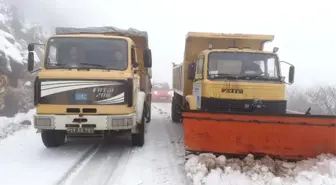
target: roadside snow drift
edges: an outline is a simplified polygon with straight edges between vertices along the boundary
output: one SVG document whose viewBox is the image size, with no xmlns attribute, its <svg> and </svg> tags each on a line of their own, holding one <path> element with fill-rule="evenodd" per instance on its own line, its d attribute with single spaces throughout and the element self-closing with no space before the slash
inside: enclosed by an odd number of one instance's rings
<svg viewBox="0 0 336 185">
<path fill-rule="evenodd" d="M 198 155 L 191 155 L 185 165 L 185 169 L 188 177 L 192 180 L 193 185 L 336 185 L 336 157 L 331 155 L 322 154 L 315 159 L 306 160 L 295 163 L 291 163 L 282 161 L 274 160 L 268 157 L 255 161 L 253 155 L 248 155 L 244 160 L 234 159 L 226 159 L 225 156 L 221 156 L 217 157 L 212 154 L 205 153 Z"/>
<path fill-rule="evenodd" d="M 34 113 L 35 115 L 36 110 L 34 109 L 33 109 L 26 113 L 18 113 L 15 117 L 11 118 L 5 117 L 0 117 L 0 140 L 7 137 L 8 135 L 13 133 L 16 131 L 20 130 L 20 129 L 28 127 L 29 124 L 30 126 Z"/>
</svg>

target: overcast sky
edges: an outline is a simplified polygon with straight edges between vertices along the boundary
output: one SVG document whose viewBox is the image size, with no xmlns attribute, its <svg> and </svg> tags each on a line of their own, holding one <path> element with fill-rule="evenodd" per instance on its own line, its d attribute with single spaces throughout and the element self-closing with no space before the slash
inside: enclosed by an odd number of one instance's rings
<svg viewBox="0 0 336 185">
<path fill-rule="evenodd" d="M 202 0 L 118 0 L 7 0 L 19 6 L 29 20 L 49 27 L 58 26 L 115 26 L 123 28 L 133 27 L 141 30 L 148 31 L 150 45 L 153 56 L 153 75 L 155 80 L 160 81 L 166 80 L 171 81 L 171 62 L 181 63 L 183 58 L 185 36 L 188 31 L 200 31 L 230 33 L 250 33 L 275 34 L 275 41 L 265 48 L 271 50 L 274 46 L 278 46 L 280 58 L 296 66 L 296 84 L 308 85 L 315 83 L 336 83 L 336 72 L 334 72 L 336 64 L 335 54 L 332 54 L 336 45 L 336 28 L 335 24 L 336 14 L 336 1 L 326 0 L 276 0 Z"/>
</svg>

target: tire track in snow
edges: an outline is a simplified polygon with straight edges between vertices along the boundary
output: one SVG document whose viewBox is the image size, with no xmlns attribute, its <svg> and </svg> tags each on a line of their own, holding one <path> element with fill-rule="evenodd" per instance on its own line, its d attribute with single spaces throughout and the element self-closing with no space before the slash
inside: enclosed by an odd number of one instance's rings
<svg viewBox="0 0 336 185">
<path fill-rule="evenodd" d="M 82 166 L 83 166 L 86 161 L 90 158 L 98 151 L 101 146 L 101 144 L 94 144 L 71 166 L 69 170 L 65 173 L 64 174 L 56 184 L 57 185 L 64 185 L 74 172 Z"/>
<path fill-rule="evenodd" d="M 167 124 L 165 124 L 165 127 L 167 132 L 170 137 L 171 145 L 173 149 L 171 149 L 175 152 L 174 154 L 178 161 L 179 169 L 179 173 L 183 175 L 184 177 L 185 178 L 181 178 L 185 185 L 191 185 L 192 181 L 188 178 L 187 179 L 185 175 L 186 173 L 184 167 L 185 163 L 185 159 L 184 140 L 184 135 L 183 124 L 181 123 L 173 123 L 170 116 L 171 114 L 171 105 L 172 104 L 169 103 L 165 104 L 156 104 L 153 106 L 157 109 L 168 119 Z"/>
<path fill-rule="evenodd" d="M 153 110 L 154 114 L 151 123 L 147 124 L 146 141 L 144 147 L 131 147 L 125 143 L 130 141 L 127 139 L 120 143 L 112 145 L 105 144 L 97 146 L 90 151 L 69 171 L 68 175 L 66 175 L 60 180 L 58 184 L 63 185 L 133 185 L 154 185 L 158 184 L 163 185 L 182 185 L 186 184 L 183 170 L 178 157 L 172 144 L 172 140 L 176 136 L 171 134 L 173 133 L 180 136 L 181 131 L 178 132 L 174 126 L 181 126 L 179 125 L 174 125 L 166 118 L 167 116 L 160 111 L 155 108 Z M 170 128 L 172 126 L 175 128 Z"/>
<path fill-rule="evenodd" d="M 120 159 L 124 156 L 126 156 L 130 153 L 131 147 L 128 143 L 129 143 L 129 138 L 126 139 L 122 138 L 116 137 L 109 143 L 105 143 L 100 145 L 94 150 L 83 160 L 74 168 L 68 174 L 59 184 L 60 185 L 107 185 L 115 171 L 116 168 L 119 164 Z"/>
</svg>

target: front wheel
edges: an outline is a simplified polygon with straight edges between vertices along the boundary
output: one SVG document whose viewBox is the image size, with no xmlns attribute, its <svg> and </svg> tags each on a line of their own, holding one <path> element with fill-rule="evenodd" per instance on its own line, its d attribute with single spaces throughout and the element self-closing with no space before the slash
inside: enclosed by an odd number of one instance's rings
<svg viewBox="0 0 336 185">
<path fill-rule="evenodd" d="M 132 146 L 136 146 L 141 147 L 144 145 L 145 141 L 145 114 L 146 112 L 144 108 L 143 114 L 141 119 L 141 123 L 137 125 L 138 129 L 138 133 L 132 133 L 131 138 Z"/>
<path fill-rule="evenodd" d="M 149 104 L 151 103 L 147 104 L 146 115 L 146 123 L 149 123 L 151 120 L 151 104 Z"/>
<path fill-rule="evenodd" d="M 174 123 L 178 123 L 181 122 L 181 117 L 178 111 L 179 110 L 178 105 L 176 102 L 175 98 L 173 98 L 171 106 L 171 116 L 172 120 Z"/>
<path fill-rule="evenodd" d="M 48 148 L 53 148 L 58 147 L 64 144 L 65 143 L 66 135 L 66 131 L 58 130 L 42 130 L 41 132 L 41 136 L 43 144 Z"/>
</svg>

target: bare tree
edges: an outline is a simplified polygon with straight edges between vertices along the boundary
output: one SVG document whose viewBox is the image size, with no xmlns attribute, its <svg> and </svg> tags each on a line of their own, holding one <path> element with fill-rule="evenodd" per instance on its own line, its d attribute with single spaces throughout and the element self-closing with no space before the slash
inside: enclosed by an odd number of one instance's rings
<svg viewBox="0 0 336 185">
<path fill-rule="evenodd" d="M 323 86 L 319 86 L 308 88 L 297 87 L 289 89 L 288 89 L 287 93 L 288 105 L 288 109 L 291 110 L 301 112 L 305 112 L 309 107 L 311 108 L 311 112 L 312 114 L 335 115 L 336 113 L 336 86 L 329 85 L 325 85 Z"/>
</svg>

